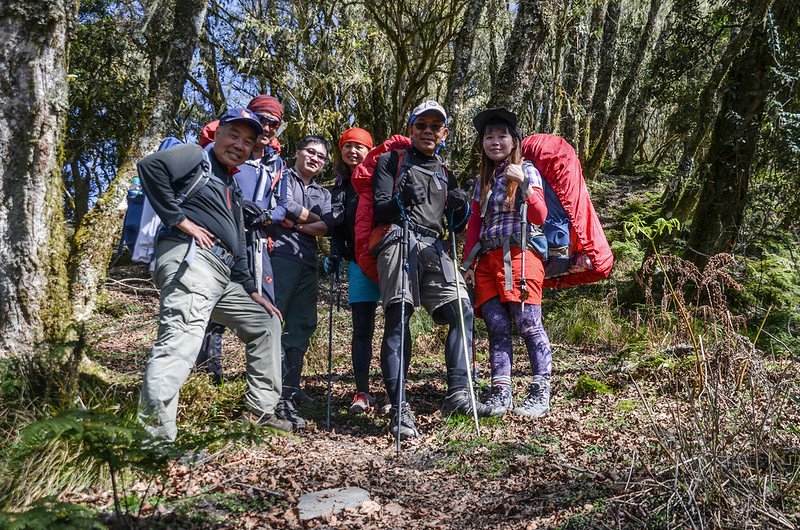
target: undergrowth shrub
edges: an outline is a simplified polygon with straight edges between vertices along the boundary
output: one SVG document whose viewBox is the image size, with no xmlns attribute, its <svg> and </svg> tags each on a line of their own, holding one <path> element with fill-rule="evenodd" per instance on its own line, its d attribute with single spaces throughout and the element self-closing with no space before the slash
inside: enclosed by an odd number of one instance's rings
<svg viewBox="0 0 800 530">
<path fill-rule="evenodd" d="M 447 326 L 441 326 L 436 324 L 428 313 L 423 308 L 417 308 L 414 312 L 411 318 L 409 327 L 411 331 L 412 343 L 412 350 L 414 354 L 422 357 L 435 358 L 439 358 L 443 349 L 443 345 L 447 331 Z"/>
<path fill-rule="evenodd" d="M 121 418 L 107 413 L 73 409 L 60 412 L 51 417 L 33 422 L 22 428 L 15 442 L 7 447 L 3 458 L 4 466 L 2 473 L 4 485 L 0 487 L 0 497 L 7 508 L 31 504 L 35 500 L 68 491 L 73 491 L 110 480 L 117 501 L 124 488 L 124 473 L 128 470 L 135 470 L 150 474 L 157 474 L 164 471 L 169 460 L 180 455 L 180 449 L 171 444 L 153 443 L 144 429 L 132 419 Z"/>
<path fill-rule="evenodd" d="M 204 426 L 210 424 L 222 424 L 237 416 L 242 409 L 242 396 L 246 391 L 247 385 L 245 379 L 229 379 L 219 386 L 215 386 L 207 374 L 192 374 L 181 389 L 181 399 L 179 403 L 179 422 L 191 426 Z"/>
<path fill-rule="evenodd" d="M 11 513 L 0 513 L 0 527 L 9 530 L 68 530 L 80 529 L 85 530 L 101 530 L 107 527 L 100 523 L 92 510 L 78 505 L 59 502 L 52 498 L 46 498 L 38 501 L 27 510 L 23 512 Z"/>
<path fill-rule="evenodd" d="M 572 303 L 562 302 L 550 311 L 546 312 L 544 318 L 548 335 L 552 341 L 572 344 L 579 346 L 622 346 L 629 330 L 609 299 L 601 300 L 595 300 L 584 298 L 578 298 Z"/>
<path fill-rule="evenodd" d="M 797 257 L 781 253 L 768 252 L 757 259 L 745 259 L 741 277 L 742 291 L 732 298 L 731 306 L 747 314 L 756 325 L 760 325 L 763 319 L 764 327 L 762 341 L 776 351 L 785 354 L 800 351 L 800 272 Z"/>
<path fill-rule="evenodd" d="M 657 447 L 643 455 L 648 473 L 636 481 L 629 481 L 628 492 L 613 507 L 622 518 L 650 528 L 703 527 L 735 528 L 773 526 L 794 527 L 792 511 L 800 498 L 800 461 L 797 457 L 799 409 L 797 401 L 791 397 L 798 394 L 796 367 L 792 361 L 766 358 L 746 334 L 746 318 L 730 312 L 725 293 L 742 288 L 729 273 L 736 263 L 730 255 L 713 256 L 703 271 L 680 258 L 656 254 L 644 263 L 642 280 L 647 298 L 647 324 L 653 337 L 662 337 L 663 346 L 687 351 L 693 363 L 692 370 L 663 372 L 677 398 L 661 408 L 653 407 L 633 380 L 651 420 L 646 430 L 648 437 L 657 441 Z"/>
<path fill-rule="evenodd" d="M 13 441 L 5 445 L 0 456 L 0 509 L 31 510 L 31 517 L 52 499 L 66 492 L 79 491 L 91 487 L 111 487 L 114 501 L 114 511 L 117 517 L 130 518 L 140 512 L 149 495 L 157 499 L 163 497 L 157 492 L 166 486 L 168 467 L 178 459 L 190 463 L 201 457 L 204 451 L 221 450 L 234 442 L 262 442 L 263 429 L 254 425 L 229 424 L 219 429 L 207 424 L 203 429 L 185 429 L 176 443 L 151 438 L 131 414 L 121 416 L 106 412 L 81 409 L 70 409 L 57 412 L 50 417 L 34 421 L 23 427 Z M 143 480 L 150 485 L 141 498 L 134 497 L 129 488 L 136 480 Z"/>
</svg>

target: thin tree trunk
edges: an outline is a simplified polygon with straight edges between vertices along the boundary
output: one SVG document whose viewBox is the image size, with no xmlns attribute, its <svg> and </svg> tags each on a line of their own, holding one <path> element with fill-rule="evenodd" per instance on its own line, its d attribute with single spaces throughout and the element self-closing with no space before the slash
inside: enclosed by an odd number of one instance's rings
<svg viewBox="0 0 800 530">
<path fill-rule="evenodd" d="M 622 145 L 616 164 L 616 165 L 624 174 L 633 168 L 635 156 L 641 145 L 642 141 L 644 125 L 644 119 L 647 106 L 648 100 L 643 93 L 644 89 L 640 89 L 635 91 L 630 103 L 627 105 Z"/>
<path fill-rule="evenodd" d="M 161 140 L 171 128 L 181 102 L 184 88 L 205 17 L 208 0 L 175 0 L 170 3 L 158 3 L 159 11 L 149 14 L 149 26 L 147 30 L 150 61 L 150 75 L 147 101 L 138 128 L 141 132 L 124 157 L 116 176 L 90 213 L 86 215 L 74 238 L 75 250 L 71 263 L 71 302 L 76 321 L 82 322 L 90 316 L 94 308 L 97 295 L 106 279 L 107 266 L 117 241 L 121 218 L 119 206 L 122 202 L 132 177 L 136 175 L 136 165 L 141 158 L 156 150 Z"/>
<path fill-rule="evenodd" d="M 88 174 L 82 178 L 80 174 L 81 168 L 80 160 L 76 159 L 70 165 L 73 177 L 73 187 L 74 191 L 73 202 L 73 221 L 75 225 L 79 224 L 85 215 L 88 213 L 90 205 L 90 191 L 92 179 Z"/>
<path fill-rule="evenodd" d="M 68 33 L 75 19 L 76 4 L 71 1 L 7 0 L 0 5 L 0 84 L 0 160 L 0 298 L 0 358 L 15 357 L 30 360 L 47 351 L 48 344 L 64 340 L 71 318 L 68 296 L 66 263 L 67 247 L 64 231 L 63 184 L 61 173 L 63 133 L 67 106 L 67 89 Z"/>
<path fill-rule="evenodd" d="M 774 0 L 758 0 L 753 5 L 747 20 L 737 34 L 730 39 L 726 48 L 713 70 L 698 99 L 698 103 L 695 124 L 692 134 L 685 139 L 676 175 L 669 183 L 662 198 L 662 216 L 666 218 L 673 217 L 675 208 L 678 204 L 693 170 L 695 157 L 704 139 L 714 123 L 717 95 L 724 78 L 733 63 L 749 39 L 755 27 L 762 24 L 767 11 Z"/>
<path fill-rule="evenodd" d="M 587 46 L 580 101 L 582 112 L 577 133 L 576 151 L 583 162 L 588 155 L 590 136 L 591 112 L 592 101 L 598 77 L 599 55 L 604 22 L 608 6 L 608 0 L 600 0 L 593 8 L 589 29 L 590 33 Z"/>
<path fill-rule="evenodd" d="M 452 138 L 451 143 L 458 144 L 458 126 L 462 113 L 462 107 L 464 100 L 464 89 L 468 80 L 468 72 L 471 60 L 475 36 L 477 32 L 477 28 L 486 0 L 470 0 L 467 5 L 462 24 L 453 46 L 453 58 L 448 79 L 446 95 L 444 101 L 444 107 L 452 118 L 452 122 L 449 126 Z"/>
<path fill-rule="evenodd" d="M 616 53 L 616 46 L 621 10 L 621 0 L 611 0 L 608 6 L 603 27 L 602 40 L 599 53 L 599 63 L 597 80 L 595 90 L 592 98 L 589 133 L 590 138 L 583 155 L 586 160 L 589 155 L 589 150 L 597 141 L 603 126 L 606 122 L 608 111 L 608 100 L 611 89 Z"/>
<path fill-rule="evenodd" d="M 210 41 L 207 32 L 205 32 L 199 42 L 201 60 L 203 64 L 207 86 L 206 94 L 209 101 L 213 108 L 214 115 L 219 115 L 227 108 L 227 102 L 220 78 L 217 66 L 217 62 L 216 45 Z"/>
<path fill-rule="evenodd" d="M 770 91 L 768 75 L 774 64 L 766 43 L 766 34 L 762 31 L 754 32 L 746 50 L 732 68 L 727 80 L 721 109 L 715 123 L 707 159 L 708 171 L 703 181 L 697 208 L 692 221 L 686 254 L 689 259 L 699 265 L 704 265 L 710 256 L 733 249 L 741 226 L 759 135 L 759 129 L 764 109 L 764 102 Z"/>
<path fill-rule="evenodd" d="M 578 103 L 580 96 L 585 57 L 585 30 L 580 16 L 574 16 L 569 33 L 569 50 L 566 57 L 563 79 L 563 101 L 567 104 L 563 107 L 562 114 L 561 133 L 571 144 L 575 145 L 578 121 L 581 117 Z"/>
<path fill-rule="evenodd" d="M 550 97 L 550 107 L 549 126 L 551 131 L 555 134 L 561 133 L 561 117 L 563 105 L 564 91 L 562 84 L 562 78 L 564 58 L 564 51 L 566 38 L 565 28 L 563 25 L 557 29 L 555 34 L 552 65 L 553 69 L 551 77 L 552 81 L 552 85 Z"/>
<path fill-rule="evenodd" d="M 535 75 L 534 63 L 538 52 L 547 34 L 547 28 L 542 13 L 543 0 L 520 0 L 517 7 L 517 14 L 511 34 L 508 39 L 503 63 L 493 83 L 490 100 L 494 105 L 506 107 L 513 111 L 519 110 L 519 102 L 524 91 L 531 83 Z"/>
<path fill-rule="evenodd" d="M 596 180 L 613 134 L 626 103 L 627 98 L 635 83 L 642 69 L 649 48 L 656 34 L 656 23 L 659 10 L 663 0 L 651 0 L 647 21 L 642 31 L 637 47 L 633 62 L 630 67 L 626 76 L 622 82 L 616 95 L 607 120 L 597 141 L 593 147 L 591 156 L 586 164 L 585 175 L 588 180 Z"/>
</svg>

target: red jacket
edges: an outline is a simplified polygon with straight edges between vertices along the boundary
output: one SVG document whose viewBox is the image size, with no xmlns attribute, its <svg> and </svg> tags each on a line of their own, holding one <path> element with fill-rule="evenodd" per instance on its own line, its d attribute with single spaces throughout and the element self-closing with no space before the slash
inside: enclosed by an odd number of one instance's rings
<svg viewBox="0 0 800 530">
<path fill-rule="evenodd" d="M 378 158 L 383 154 L 393 150 L 406 149 L 412 145 L 410 139 L 401 135 L 394 135 L 370 151 L 365 158 L 355 169 L 351 177 L 352 184 L 359 197 L 355 224 L 354 228 L 355 236 L 355 257 L 359 266 L 368 277 L 377 282 L 378 278 L 376 257 L 369 252 L 369 242 L 373 229 L 373 205 L 372 178 Z"/>
</svg>

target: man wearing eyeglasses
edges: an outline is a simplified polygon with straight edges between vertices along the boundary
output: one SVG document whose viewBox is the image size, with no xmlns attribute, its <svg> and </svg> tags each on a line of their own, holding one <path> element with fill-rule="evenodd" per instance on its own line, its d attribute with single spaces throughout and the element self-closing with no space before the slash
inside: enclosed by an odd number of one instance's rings
<svg viewBox="0 0 800 530">
<path fill-rule="evenodd" d="M 285 316 L 285 325 L 282 342 L 285 360 L 285 370 L 282 396 L 275 413 L 292 423 L 295 429 L 303 429 L 307 424 L 294 407 L 294 400 L 298 397 L 304 356 L 311 336 L 317 325 L 317 305 L 318 281 L 317 258 L 318 254 L 317 237 L 324 236 L 332 224 L 330 192 L 316 182 L 315 177 L 321 173 L 327 163 L 330 145 L 326 139 L 315 135 L 308 135 L 298 143 L 295 166 L 286 171 L 281 181 L 279 193 L 286 211 L 286 218 L 275 227 L 275 242 L 272 254 L 272 264 L 278 281 L 275 286 L 276 305 Z"/>
<path fill-rule="evenodd" d="M 375 223 L 392 226 L 381 244 L 377 260 L 379 282 L 385 318 L 385 327 L 381 351 L 381 365 L 384 383 L 392 405 L 391 433 L 397 438 L 405 439 L 418 436 L 412 412 L 398 384 L 401 365 L 407 373 L 411 352 L 410 319 L 415 307 L 422 305 L 437 324 L 449 324 L 445 349 L 448 391 L 441 412 L 446 416 L 456 412 L 472 415 L 471 401 L 467 388 L 467 367 L 459 321 L 459 302 L 463 311 L 467 345 L 471 345 L 471 335 L 473 312 L 463 281 L 456 283 L 452 258 L 445 252 L 443 237 L 445 232 L 445 216 L 459 223 L 465 218 L 468 196 L 465 190 L 457 189 L 456 179 L 436 154 L 448 135 L 446 111 L 436 102 L 429 100 L 416 107 L 408 120 L 408 131 L 412 146 L 404 152 L 392 151 L 381 156 L 377 162 L 372 182 Z M 402 284 L 402 226 L 404 218 L 408 220 L 409 234 L 407 255 L 409 263 L 404 298 Z M 401 322 L 402 303 L 406 303 L 405 322 Z M 404 352 L 400 352 L 401 333 L 405 333 Z"/>
<path fill-rule="evenodd" d="M 263 128 L 263 132 L 258 138 L 250 159 L 239 166 L 236 178 L 243 195 L 248 263 L 259 293 L 274 304 L 274 276 L 268 249 L 268 238 L 270 234 L 270 224 L 281 222 L 285 216 L 285 210 L 280 203 L 277 193 L 277 184 L 285 167 L 285 161 L 280 157 L 281 147 L 277 135 L 283 122 L 283 107 L 275 97 L 263 94 L 250 99 L 247 108 L 254 113 Z M 197 365 L 209 373 L 214 383 L 218 385 L 223 381 L 222 356 L 222 337 L 225 327 L 215 322 L 210 322 L 197 359 Z M 219 121 L 215 120 L 204 127 L 198 143 L 207 150 L 212 149 Z"/>
</svg>

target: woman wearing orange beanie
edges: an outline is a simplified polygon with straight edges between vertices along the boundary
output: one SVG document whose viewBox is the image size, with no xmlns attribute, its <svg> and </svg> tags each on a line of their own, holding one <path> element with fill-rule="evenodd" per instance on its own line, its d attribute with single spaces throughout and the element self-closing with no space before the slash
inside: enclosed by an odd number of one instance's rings
<svg viewBox="0 0 800 530">
<path fill-rule="evenodd" d="M 362 161 L 373 146 L 373 139 L 369 132 L 361 128 L 350 128 L 341 135 L 338 144 L 340 153 L 336 165 L 336 182 L 332 190 L 332 208 L 336 225 L 332 234 L 332 255 L 341 259 L 348 259 L 348 301 L 351 308 L 353 331 L 351 351 L 356 387 L 356 393 L 348 412 L 355 414 L 366 412 L 374 407 L 375 400 L 369 391 L 369 369 L 372 358 L 372 341 L 374 333 L 375 315 L 380 296 L 378 285 L 367 277 L 354 260 L 354 229 L 358 195 L 353 188 L 350 178 L 356 166 Z"/>
</svg>

